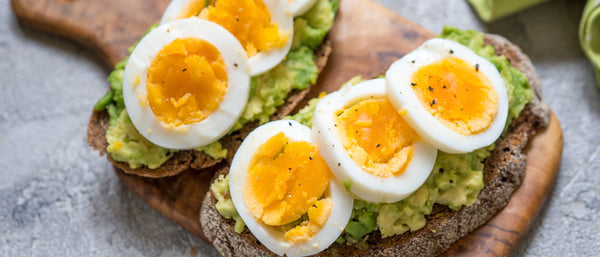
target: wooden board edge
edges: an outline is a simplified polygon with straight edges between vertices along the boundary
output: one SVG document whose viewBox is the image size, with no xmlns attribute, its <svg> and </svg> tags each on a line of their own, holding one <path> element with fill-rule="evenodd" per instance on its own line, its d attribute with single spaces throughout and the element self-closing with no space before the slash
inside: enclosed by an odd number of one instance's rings
<svg viewBox="0 0 600 257">
<path fill-rule="evenodd" d="M 174 203 L 163 197 L 155 191 L 154 185 L 141 187 L 139 183 L 144 183 L 151 184 L 147 182 L 143 180 L 155 180 L 155 178 L 147 178 L 134 175 L 126 174 L 118 168 L 113 166 L 116 174 L 121 182 L 136 195 L 154 209 L 189 232 L 206 242 L 209 241 L 203 233 L 199 220 L 199 215 L 200 207 L 196 211 L 198 217 L 191 218 L 181 213 L 177 212 L 173 205 Z M 183 174 L 187 172 L 196 172 L 200 173 L 199 176 L 209 181 L 211 181 L 215 171 L 205 170 L 201 171 L 193 170 L 183 171 Z M 167 179 L 176 179 L 176 176 L 172 177 L 168 177 Z M 182 177 L 182 174 L 177 175 Z"/>
<path fill-rule="evenodd" d="M 11 0 L 11 5 L 18 21 L 24 25 L 48 34 L 51 35 L 65 38 L 74 42 L 79 45 L 89 49 L 100 61 L 106 70 L 112 70 L 114 66 L 119 60 L 115 60 L 110 56 L 112 55 L 99 45 L 101 41 L 95 37 L 94 33 L 84 27 L 75 26 L 66 20 L 55 19 L 33 8 L 26 7 L 20 0 Z"/>
</svg>

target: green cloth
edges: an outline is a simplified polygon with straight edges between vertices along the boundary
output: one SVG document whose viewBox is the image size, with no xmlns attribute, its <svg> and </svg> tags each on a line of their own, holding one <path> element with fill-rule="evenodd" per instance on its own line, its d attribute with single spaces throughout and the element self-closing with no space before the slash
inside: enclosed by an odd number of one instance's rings
<svg viewBox="0 0 600 257">
<path fill-rule="evenodd" d="M 537 4 L 544 2 L 549 0 L 467 0 L 473 7 L 477 12 L 481 19 L 486 22 L 490 22 L 507 16 Z"/>
<path fill-rule="evenodd" d="M 583 12 L 583 13 L 579 28 L 579 36 L 581 47 L 595 67 L 598 85 L 600 88 L 600 0 L 588 0 Z"/>
</svg>

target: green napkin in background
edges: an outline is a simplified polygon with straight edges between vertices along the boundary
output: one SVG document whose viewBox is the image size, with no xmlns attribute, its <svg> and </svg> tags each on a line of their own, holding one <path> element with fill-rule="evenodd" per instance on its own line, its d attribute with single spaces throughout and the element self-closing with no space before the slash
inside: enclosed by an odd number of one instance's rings
<svg viewBox="0 0 600 257">
<path fill-rule="evenodd" d="M 588 0 L 584 9 L 579 28 L 579 38 L 581 46 L 583 50 L 595 67 L 598 85 L 600 88 L 600 0 Z"/>
<path fill-rule="evenodd" d="M 483 21 L 489 22 L 505 17 L 509 15 L 525 9 L 534 5 L 544 2 L 549 0 L 468 0 Z"/>
</svg>

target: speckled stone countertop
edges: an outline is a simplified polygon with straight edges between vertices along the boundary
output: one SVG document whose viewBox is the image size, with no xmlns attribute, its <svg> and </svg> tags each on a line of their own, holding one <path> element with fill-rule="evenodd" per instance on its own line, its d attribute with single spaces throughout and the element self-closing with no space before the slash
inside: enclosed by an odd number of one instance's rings
<svg viewBox="0 0 600 257">
<path fill-rule="evenodd" d="M 214 249 L 152 209 L 120 183 L 110 164 L 89 147 L 85 141 L 86 128 L 92 105 L 105 93 L 107 71 L 102 68 L 100 61 L 86 50 L 68 41 L 41 33 L 19 24 L 11 10 L 9 0 L 0 1 L 0 168 L 0 256 L 219 256 Z M 376 0 L 385 6 L 435 32 L 440 32 L 444 24 L 501 34 L 521 47 L 531 58 L 543 81 L 544 99 L 552 108 L 562 124 L 565 141 L 562 160 L 556 184 L 539 216 L 532 224 L 532 229 L 521 242 L 514 255 L 541 256 L 597 256 L 600 250 L 600 94 L 596 87 L 593 68 L 580 50 L 577 38 L 577 29 L 584 1 L 552 1 L 490 24 L 483 24 L 464 0 L 413 1 Z"/>
</svg>

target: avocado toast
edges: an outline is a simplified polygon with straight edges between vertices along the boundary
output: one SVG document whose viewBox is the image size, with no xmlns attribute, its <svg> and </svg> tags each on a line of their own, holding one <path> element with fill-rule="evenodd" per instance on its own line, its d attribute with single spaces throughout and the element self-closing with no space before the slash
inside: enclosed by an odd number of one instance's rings
<svg viewBox="0 0 600 257">
<path fill-rule="evenodd" d="M 547 107 L 541 100 L 541 82 L 527 56 L 522 53 L 520 49 L 501 37 L 493 35 L 485 35 L 485 44 L 493 46 L 496 55 L 504 55 L 512 66 L 525 74 L 533 94 L 531 100 L 512 122 L 509 128 L 496 143 L 489 156 L 484 160 L 485 164 L 482 173 L 483 188 L 475 196 L 472 203 L 452 207 L 435 203 L 429 213 L 425 212 L 425 225 L 397 235 L 382 237 L 381 232 L 372 228 L 367 229 L 364 223 L 360 224 L 368 235 L 359 237 L 358 242 L 346 243 L 343 238 L 318 255 L 327 256 L 343 256 L 434 255 L 442 253 L 454 242 L 487 221 L 499 210 L 506 205 L 512 193 L 521 183 L 525 170 L 526 157 L 523 151 L 529 140 L 535 135 L 536 131 L 549 125 L 549 112 Z M 204 201 L 200 219 L 204 232 L 216 248 L 225 256 L 267 256 L 272 254 L 253 237 L 247 230 L 238 235 L 234 230 L 235 222 L 223 218 L 215 208 L 216 198 L 209 192 Z M 355 218 L 360 219 L 361 206 L 355 203 Z M 432 172 L 444 172 L 439 169 Z"/>
<path fill-rule="evenodd" d="M 274 119 L 278 119 L 290 113 L 299 101 L 303 99 L 311 85 L 315 83 L 318 75 L 325 65 L 332 47 L 325 37 L 333 22 L 339 1 L 318 0 L 310 10 L 294 19 L 294 34 L 291 49 L 284 61 L 268 72 L 252 77 L 250 95 L 246 109 L 232 129 L 221 139 L 203 147 L 187 150 L 172 150 L 155 145 L 142 136 L 133 125 L 124 109 L 121 89 L 126 60 L 116 65 L 115 71 L 108 77 L 112 88 L 100 102 L 90 119 L 88 127 L 88 143 L 102 155 L 107 154 L 107 158 L 117 167 L 126 173 L 149 177 L 161 177 L 175 175 L 187 169 L 199 169 L 212 166 L 227 157 L 231 157 L 246 134 L 259 124 Z"/>
</svg>

